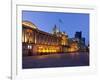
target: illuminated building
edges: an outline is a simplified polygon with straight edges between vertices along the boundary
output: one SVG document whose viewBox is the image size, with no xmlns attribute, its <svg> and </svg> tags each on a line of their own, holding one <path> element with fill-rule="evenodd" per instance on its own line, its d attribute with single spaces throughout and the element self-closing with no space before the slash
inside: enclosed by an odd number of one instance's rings
<svg viewBox="0 0 100 80">
<path fill-rule="evenodd" d="M 68 42 L 69 46 L 67 52 L 75 52 L 79 51 L 79 47 L 78 40 L 77 38 L 69 38 Z"/>
<path fill-rule="evenodd" d="M 36 25 L 28 21 L 23 21 L 22 24 L 22 51 L 23 55 L 33 55 L 42 54 L 46 54 L 50 53 L 48 54 L 56 53 L 67 52 L 68 38 L 68 36 L 64 33 L 66 32 L 59 32 L 61 31 L 56 29 L 58 28 L 55 26 L 53 30 L 53 33 L 52 34 L 50 33 L 45 32 L 38 29 Z"/>
</svg>

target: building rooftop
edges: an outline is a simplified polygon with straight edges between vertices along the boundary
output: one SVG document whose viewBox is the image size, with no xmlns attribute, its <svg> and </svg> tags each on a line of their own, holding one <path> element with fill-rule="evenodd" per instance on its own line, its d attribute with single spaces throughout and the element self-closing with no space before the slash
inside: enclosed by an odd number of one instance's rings
<svg viewBox="0 0 100 80">
<path fill-rule="evenodd" d="M 31 22 L 29 21 L 22 21 L 22 25 L 35 29 L 37 29 L 37 26 Z"/>
</svg>

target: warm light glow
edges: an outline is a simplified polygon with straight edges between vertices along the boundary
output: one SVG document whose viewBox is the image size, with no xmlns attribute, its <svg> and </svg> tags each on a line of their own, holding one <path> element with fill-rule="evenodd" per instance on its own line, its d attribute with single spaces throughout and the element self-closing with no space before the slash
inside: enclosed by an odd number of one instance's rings
<svg viewBox="0 0 100 80">
<path fill-rule="evenodd" d="M 59 47 L 51 46 L 39 46 L 38 48 L 38 52 L 43 53 L 49 53 L 58 52 L 59 51 Z"/>
<path fill-rule="evenodd" d="M 27 42 L 27 38 L 25 34 L 25 42 Z"/>
<path fill-rule="evenodd" d="M 67 45 L 68 43 L 67 37 L 64 35 L 62 37 L 61 45 Z"/>
</svg>

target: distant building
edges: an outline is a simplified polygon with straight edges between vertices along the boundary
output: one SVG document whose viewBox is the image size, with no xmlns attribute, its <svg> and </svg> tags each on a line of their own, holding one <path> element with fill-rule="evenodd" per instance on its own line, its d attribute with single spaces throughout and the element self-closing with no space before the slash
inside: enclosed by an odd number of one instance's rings
<svg viewBox="0 0 100 80">
<path fill-rule="evenodd" d="M 86 38 L 82 37 L 82 32 L 80 31 L 81 32 L 76 32 L 75 35 L 75 37 L 78 41 L 79 50 L 82 51 L 86 51 L 85 39 Z"/>
<path fill-rule="evenodd" d="M 82 38 L 81 41 L 82 39 L 82 44 L 85 45 L 85 38 L 83 36 Z"/>
<path fill-rule="evenodd" d="M 75 34 L 75 38 L 81 39 L 82 37 L 82 32 L 80 31 L 81 32 L 76 32 Z"/>
</svg>

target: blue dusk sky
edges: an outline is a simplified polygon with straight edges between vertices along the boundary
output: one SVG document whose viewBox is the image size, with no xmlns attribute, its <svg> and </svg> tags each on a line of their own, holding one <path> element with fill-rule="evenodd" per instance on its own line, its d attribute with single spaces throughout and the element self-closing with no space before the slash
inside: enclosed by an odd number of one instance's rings
<svg viewBox="0 0 100 80">
<path fill-rule="evenodd" d="M 82 37 L 85 37 L 86 41 L 86 44 L 90 43 L 89 42 L 89 14 L 83 13 L 69 13 L 53 12 L 43 12 L 27 11 L 22 11 L 22 20 L 26 20 L 31 22 L 37 26 L 38 28 L 39 29 L 43 31 L 51 33 L 53 28 L 55 25 L 59 27 L 57 28 L 60 28 L 60 31 L 65 31 L 69 38 L 73 38 L 75 34 L 76 31 L 82 31 Z"/>
</svg>

